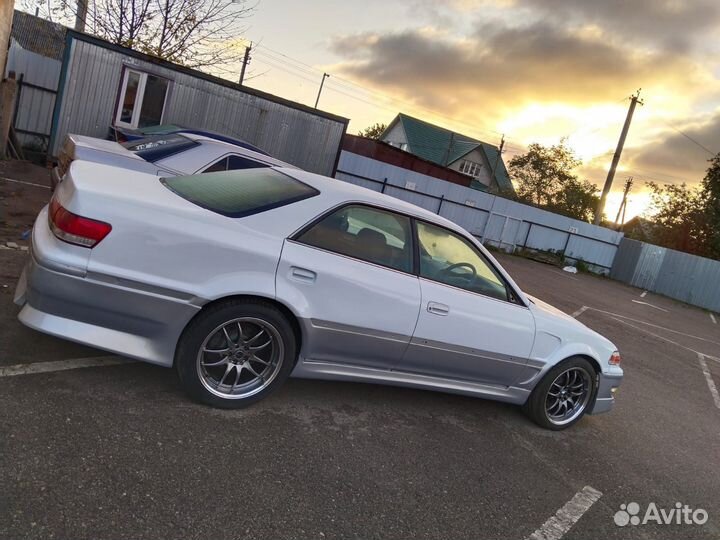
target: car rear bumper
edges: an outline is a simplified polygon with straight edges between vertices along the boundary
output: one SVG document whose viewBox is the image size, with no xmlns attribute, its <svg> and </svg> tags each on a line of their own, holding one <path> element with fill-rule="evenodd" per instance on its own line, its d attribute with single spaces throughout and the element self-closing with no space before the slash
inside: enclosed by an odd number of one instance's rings
<svg viewBox="0 0 720 540">
<path fill-rule="evenodd" d="M 615 400 L 615 393 L 621 384 L 623 376 L 622 374 L 614 375 L 600 373 L 598 383 L 598 388 L 595 401 L 587 412 L 589 414 L 598 414 L 608 412 L 613 408 Z"/>
<path fill-rule="evenodd" d="M 130 288 L 126 283 L 119 285 L 103 282 L 96 276 L 91 277 L 74 275 L 46 267 L 31 250 L 31 256 L 17 284 L 14 301 L 22 307 L 18 317 L 23 324 L 38 331 L 140 360 L 167 366 L 172 366 L 177 341 L 185 326 L 200 308 L 188 301 Z"/>
</svg>

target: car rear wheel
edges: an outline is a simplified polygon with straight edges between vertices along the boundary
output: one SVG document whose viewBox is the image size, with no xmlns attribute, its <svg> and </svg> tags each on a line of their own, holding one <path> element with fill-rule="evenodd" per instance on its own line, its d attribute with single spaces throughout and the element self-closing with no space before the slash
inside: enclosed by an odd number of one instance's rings
<svg viewBox="0 0 720 540">
<path fill-rule="evenodd" d="M 213 306 L 202 312 L 193 320 L 183 334 L 177 348 L 175 365 L 183 387 L 196 400 L 219 408 L 239 408 L 247 406 L 265 397 L 281 385 L 289 375 L 292 370 L 296 356 L 296 339 L 291 325 L 281 311 L 269 303 L 253 300 L 231 300 Z"/>
<path fill-rule="evenodd" d="M 532 420 L 542 427 L 552 430 L 561 430 L 572 426 L 582 418 L 595 395 L 597 382 L 596 372 L 591 364 L 584 358 L 577 357 L 565 360 L 552 368 L 537 385 L 525 405 L 525 411 Z"/>
</svg>

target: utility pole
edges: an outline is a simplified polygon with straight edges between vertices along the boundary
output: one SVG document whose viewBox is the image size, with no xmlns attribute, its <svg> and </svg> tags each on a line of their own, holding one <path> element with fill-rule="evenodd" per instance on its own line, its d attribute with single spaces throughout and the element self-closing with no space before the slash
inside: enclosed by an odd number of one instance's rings
<svg viewBox="0 0 720 540">
<path fill-rule="evenodd" d="M 84 32 L 85 30 L 87 14 L 88 5 L 87 4 L 87 0 L 77 0 L 77 8 L 75 24 L 74 29 L 79 32 Z"/>
<path fill-rule="evenodd" d="M 3 81 L 4 76 L 9 46 L 13 15 L 14 5 L 14 0 L 0 0 L 0 159 L 6 156 L 5 155 L 15 100 L 16 84 L 13 77 Z"/>
<path fill-rule="evenodd" d="M 640 89 L 635 94 L 631 96 L 631 100 L 625 122 L 623 126 L 616 150 L 608 174 L 595 214 L 594 224 L 599 225 L 601 221 L 608 194 L 612 186 L 615 174 L 622 152 L 632 119 L 635 108 L 637 104 L 643 105 L 643 102 L 639 99 Z"/>
<path fill-rule="evenodd" d="M 491 171 L 493 176 L 495 180 L 497 184 L 497 179 L 496 172 L 501 156 L 504 146 L 505 142 L 504 135 L 504 133 L 501 138 L 501 141 L 499 146 L 498 151 L 492 171 Z"/>
<path fill-rule="evenodd" d="M 627 198 L 633 184 L 633 177 L 631 176 L 627 178 L 624 189 L 623 196 L 621 203 L 619 207 L 615 222 L 619 230 L 624 223 L 624 219 L 627 203 Z M 620 222 L 621 214 L 622 212 L 622 222 Z"/>
<path fill-rule="evenodd" d="M 314 109 L 317 109 L 321 93 L 323 88 L 324 82 L 325 79 L 330 77 L 330 75 L 324 72 L 322 78 L 321 82 L 316 100 Z"/>
<path fill-rule="evenodd" d="M 252 49 L 252 42 L 245 48 L 245 55 L 242 62 L 242 67 L 240 70 L 240 84 L 242 84 L 245 79 L 245 70 L 250 62 L 250 52 Z"/>
</svg>

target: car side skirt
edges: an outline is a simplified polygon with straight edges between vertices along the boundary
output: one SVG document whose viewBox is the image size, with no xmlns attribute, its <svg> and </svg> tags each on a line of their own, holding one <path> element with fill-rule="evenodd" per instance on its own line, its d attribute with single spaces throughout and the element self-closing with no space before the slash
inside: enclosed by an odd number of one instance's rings
<svg viewBox="0 0 720 540">
<path fill-rule="evenodd" d="M 300 359 L 291 376 L 297 378 L 339 380 L 416 388 L 491 399 L 516 404 L 523 404 L 529 398 L 530 390 L 514 387 L 504 387 L 411 373 L 395 370 L 387 370 Z"/>
</svg>

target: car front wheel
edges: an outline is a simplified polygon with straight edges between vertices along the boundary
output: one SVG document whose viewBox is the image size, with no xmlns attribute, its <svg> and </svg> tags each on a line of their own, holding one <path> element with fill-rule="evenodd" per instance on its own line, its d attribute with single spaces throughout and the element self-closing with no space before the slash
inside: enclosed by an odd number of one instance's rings
<svg viewBox="0 0 720 540">
<path fill-rule="evenodd" d="M 542 427 L 552 430 L 561 430 L 572 426 L 582 418 L 595 395 L 597 380 L 596 372 L 590 363 L 584 358 L 577 357 L 564 360 L 552 368 L 537 385 L 525 405 L 525 411 L 532 420 Z"/>
<path fill-rule="evenodd" d="M 197 401 L 221 408 L 239 408 L 247 406 L 265 397 L 281 385 L 292 371 L 296 355 L 296 340 L 292 327 L 281 311 L 271 304 L 254 300 L 230 300 L 210 307 L 199 314 L 189 325 L 183 334 L 177 348 L 175 365 L 183 387 Z"/>
</svg>

